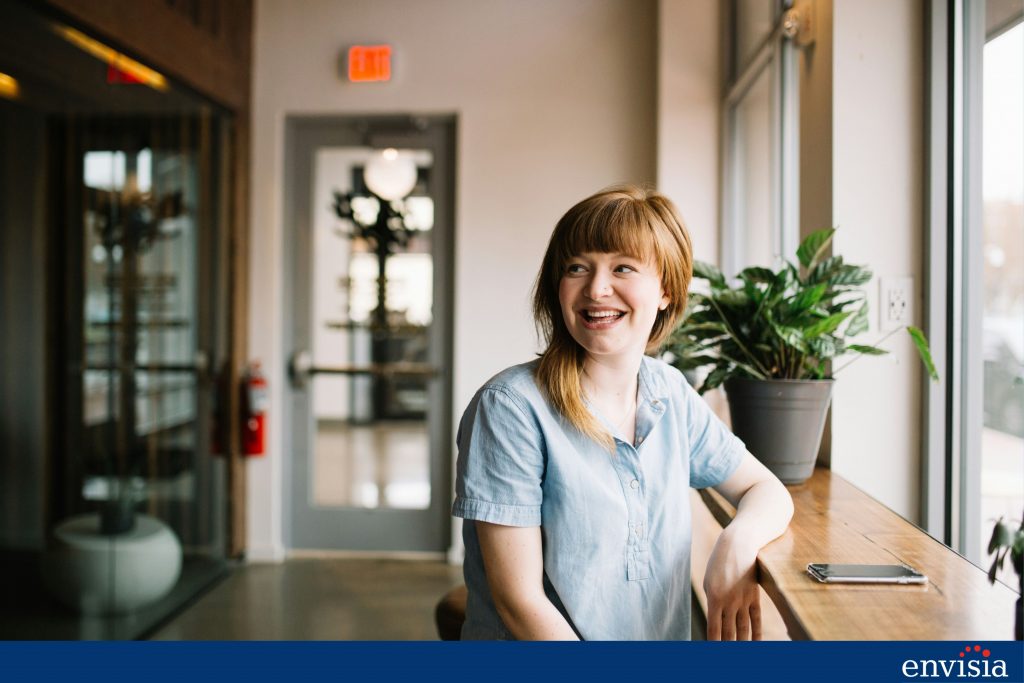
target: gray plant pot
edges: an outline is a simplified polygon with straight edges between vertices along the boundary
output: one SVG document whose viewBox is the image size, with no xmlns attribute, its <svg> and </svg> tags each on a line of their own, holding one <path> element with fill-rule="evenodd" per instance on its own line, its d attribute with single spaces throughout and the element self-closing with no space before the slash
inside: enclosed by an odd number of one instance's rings
<svg viewBox="0 0 1024 683">
<path fill-rule="evenodd" d="M 748 450 L 783 482 L 789 484 L 801 483 L 810 477 L 813 471 L 835 380 L 766 380 L 730 379 L 724 383 L 730 410 L 733 431 L 746 445 Z"/>
</svg>

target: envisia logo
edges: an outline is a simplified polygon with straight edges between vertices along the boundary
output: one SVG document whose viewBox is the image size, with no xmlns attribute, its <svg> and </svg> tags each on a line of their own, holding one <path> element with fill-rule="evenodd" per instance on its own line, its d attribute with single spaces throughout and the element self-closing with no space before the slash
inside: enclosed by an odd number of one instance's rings
<svg viewBox="0 0 1024 683">
<path fill-rule="evenodd" d="M 905 677 L 912 678 L 972 679 L 999 679 L 1008 677 L 1005 660 L 994 658 L 990 650 L 978 644 L 965 646 L 955 657 L 948 659 L 906 659 L 902 665 L 902 672 Z"/>
</svg>

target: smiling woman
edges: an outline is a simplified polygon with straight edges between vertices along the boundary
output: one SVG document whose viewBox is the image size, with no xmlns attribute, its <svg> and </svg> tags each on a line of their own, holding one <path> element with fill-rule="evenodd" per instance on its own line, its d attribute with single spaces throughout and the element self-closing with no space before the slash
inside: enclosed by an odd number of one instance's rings
<svg viewBox="0 0 1024 683">
<path fill-rule="evenodd" d="M 468 594 L 463 639 L 688 639 L 690 634 L 690 512 L 687 488 L 713 487 L 739 507 L 735 520 L 721 536 L 709 561 L 705 588 L 709 597 L 708 638 L 759 639 L 760 613 L 754 564 L 758 549 L 784 531 L 793 510 L 788 492 L 722 425 L 677 370 L 644 354 L 659 347 L 684 310 L 692 268 L 690 240 L 673 204 L 663 195 L 628 185 L 601 191 L 572 207 L 556 225 L 538 276 L 534 296 L 535 320 L 548 345 L 540 359 L 502 371 L 477 393 L 463 416 L 458 435 L 459 453 L 454 514 L 464 518 L 465 572 Z"/>
</svg>

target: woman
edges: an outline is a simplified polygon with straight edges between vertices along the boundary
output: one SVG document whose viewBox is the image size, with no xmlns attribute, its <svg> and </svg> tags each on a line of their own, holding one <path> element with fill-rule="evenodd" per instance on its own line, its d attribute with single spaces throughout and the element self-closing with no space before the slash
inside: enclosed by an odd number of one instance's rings
<svg viewBox="0 0 1024 683">
<path fill-rule="evenodd" d="M 454 515 L 464 517 L 465 573 L 469 594 L 463 639 L 688 639 L 690 634 L 690 501 L 687 489 L 713 486 L 737 507 L 736 517 L 719 538 L 707 567 L 708 635 L 711 639 L 759 639 L 760 621 L 755 565 L 757 550 L 784 531 L 793 512 L 789 493 L 715 417 L 675 368 L 644 354 L 659 347 L 684 312 L 693 263 L 689 236 L 672 203 L 662 195 L 631 186 L 607 188 L 572 207 L 556 224 L 533 292 L 535 318 L 548 346 L 538 360 L 507 369 L 490 380 L 475 396 L 461 420 Z"/>
</svg>

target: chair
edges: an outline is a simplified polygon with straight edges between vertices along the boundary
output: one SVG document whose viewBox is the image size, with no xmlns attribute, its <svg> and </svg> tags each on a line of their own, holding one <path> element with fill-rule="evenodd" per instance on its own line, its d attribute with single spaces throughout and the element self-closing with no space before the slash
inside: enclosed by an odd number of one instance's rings
<svg viewBox="0 0 1024 683">
<path fill-rule="evenodd" d="M 455 641 L 460 640 L 462 626 L 465 620 L 468 591 L 466 585 L 460 585 L 446 593 L 438 603 L 435 609 L 435 621 L 439 637 L 444 641 Z"/>
</svg>

